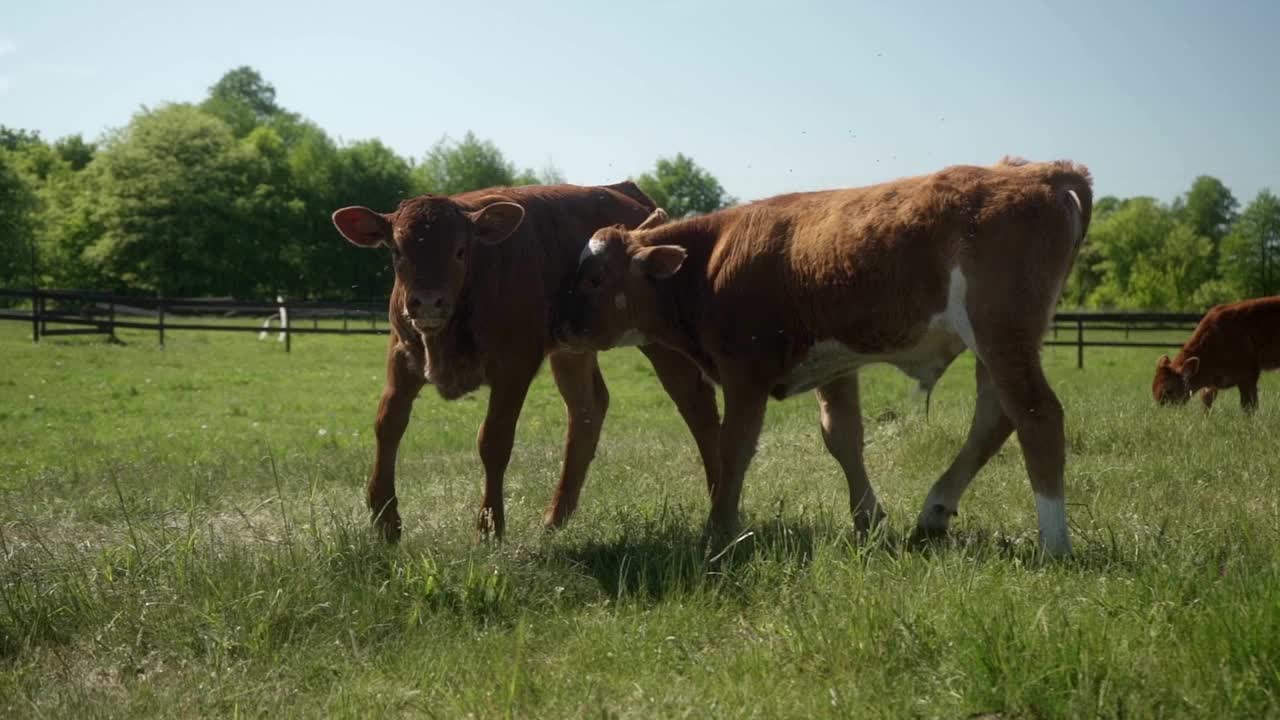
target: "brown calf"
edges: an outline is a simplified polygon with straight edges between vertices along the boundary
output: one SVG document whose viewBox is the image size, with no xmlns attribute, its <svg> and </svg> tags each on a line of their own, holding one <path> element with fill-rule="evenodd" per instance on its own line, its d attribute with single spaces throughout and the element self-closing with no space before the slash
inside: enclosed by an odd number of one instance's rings
<svg viewBox="0 0 1280 720">
<path fill-rule="evenodd" d="M 1213 307 L 1201 320 L 1191 337 L 1172 360 L 1166 355 L 1159 358 L 1152 387 L 1153 396 L 1159 404 L 1183 404 L 1198 390 L 1206 411 L 1211 407 L 1218 390 L 1233 387 L 1239 388 L 1241 407 L 1251 413 L 1258 405 L 1257 385 L 1261 371 L 1280 369 L 1280 296 L 1247 300 Z"/>
<path fill-rule="evenodd" d="M 721 437 L 720 483 L 715 489 L 707 529 L 721 540 L 735 529 L 744 474 L 755 449 L 769 396 L 783 398 L 816 389 L 823 440 L 846 474 L 855 524 L 864 529 L 884 515 L 862 464 L 863 435 L 856 370 L 872 361 L 892 363 L 929 389 L 966 347 L 977 356 L 977 406 L 965 446 L 932 489 L 917 522 L 924 533 L 944 532 L 973 476 L 1016 429 L 1031 480 L 1044 548 L 1056 556 L 1071 552 L 1063 494 L 1064 433 L 1062 408 L 1041 370 L 1040 341 L 1088 225 L 1092 194 L 1087 169 L 1067 162 L 1034 164 L 1008 159 L 994 167 L 951 167 L 935 174 L 856 189 L 786 195 L 647 230 L 602 229 L 594 235 L 580 263 L 576 293 L 559 331 L 570 341 L 599 349 L 626 343 L 655 342 L 679 350 L 723 386 L 725 406 Z"/>
<path fill-rule="evenodd" d="M 399 538 L 401 528 L 394 483 L 397 449 L 410 417 L 412 403 L 425 382 L 433 384 L 444 399 L 455 399 L 487 383 L 491 389 L 487 412 L 479 432 L 478 447 L 486 478 L 478 528 L 499 538 L 504 530 L 502 487 L 518 418 L 530 383 L 547 355 L 569 419 L 561 479 L 543 523 L 558 527 L 574 511 L 608 406 L 608 393 L 594 352 L 570 351 L 553 341 L 550 330 L 557 298 L 567 291 L 586 238 L 598 228 L 616 223 L 634 227 L 647 217 L 654 203 L 630 181 L 602 187 L 544 186 L 492 189 L 447 197 L 427 195 L 403 201 L 394 213 L 382 214 L 363 207 L 344 207 L 333 214 L 335 226 L 350 242 L 363 247 L 388 247 L 396 271 L 389 309 L 390 331 L 386 382 L 376 418 L 376 455 L 366 497 L 375 523 L 390 542 Z M 706 462 L 708 486 L 714 483 L 718 415 L 714 391 L 702 381 L 698 368 L 675 352 L 658 346 L 644 348 L 660 379 L 690 427 Z"/>
</svg>

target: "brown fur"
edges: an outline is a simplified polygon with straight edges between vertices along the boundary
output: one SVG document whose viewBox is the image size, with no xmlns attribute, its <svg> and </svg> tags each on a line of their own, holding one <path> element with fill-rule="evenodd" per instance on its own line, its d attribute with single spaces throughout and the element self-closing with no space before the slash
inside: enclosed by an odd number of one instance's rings
<svg viewBox="0 0 1280 720">
<path fill-rule="evenodd" d="M 1213 307 L 1201 320 L 1191 337 L 1171 361 L 1167 355 L 1159 359 L 1152 387 L 1153 396 L 1159 404 L 1183 404 L 1198 390 L 1206 411 L 1211 407 L 1218 390 L 1233 387 L 1239 388 L 1241 407 L 1251 413 L 1258 405 L 1257 384 L 1261 372 L 1280 369 L 1280 296 L 1246 300 Z"/>
<path fill-rule="evenodd" d="M 392 542 L 402 531 L 394 483 L 397 447 L 409 420 L 412 401 L 428 381 L 446 399 L 454 399 L 487 383 L 491 389 L 487 412 L 477 440 L 486 478 L 478 528 L 500 537 L 504 528 L 502 486 L 518 417 L 530 382 L 546 356 L 570 417 L 560 484 L 543 521 L 550 527 L 563 523 L 575 508 L 608 406 L 608 393 L 593 353 L 566 349 L 552 338 L 554 308 L 573 274 L 584 242 L 597 228 L 616 223 L 632 227 L 643 221 L 654 205 L 632 182 L 600 187 L 540 186 L 490 189 L 447 197 L 424 196 L 404 201 L 394 213 L 379 214 L 364 208 L 345 208 L 334 213 L 334 222 L 347 238 L 358 245 L 391 247 L 396 274 L 389 310 L 391 324 L 386 379 L 376 421 L 377 452 L 368 487 L 368 503 L 375 523 Z M 713 391 L 702 382 L 697 368 L 669 349 L 642 348 L 694 433 L 703 454 L 715 457 L 718 416 Z"/>
<path fill-rule="evenodd" d="M 887 358 L 933 341 L 930 321 L 947 308 L 952 268 L 962 271 L 968 290 L 963 302 L 978 345 L 980 406 L 965 451 L 936 487 L 964 485 L 1011 432 L 1017 429 L 1036 493 L 1052 498 L 1062 498 L 1063 436 L 1061 407 L 1044 378 L 1039 361 L 1039 343 L 1088 226 L 1092 197 L 1088 170 L 1068 162 L 1034 164 L 1009 158 L 992 167 L 955 166 L 933 174 L 856 189 L 790 194 L 643 231 L 600 230 L 593 241 L 598 251 L 579 265 L 578 294 L 568 310 L 566 335 L 589 347 L 610 347 L 629 329 L 682 352 L 725 387 L 725 415 L 721 436 L 721 479 L 708 525 L 722 535 L 735 526 L 742 475 L 753 451 L 769 393 L 781 398 L 797 391 L 787 378 L 810 357 L 817 343 L 830 340 L 858 355 Z M 862 469 L 856 374 L 841 368 L 838 375 L 818 377 L 824 439 L 847 473 L 855 519 L 864 527 L 881 513 Z M 899 364 L 928 387 L 963 347 L 943 338 L 925 362 Z M 620 292 L 626 303 L 611 300 Z"/>
</svg>

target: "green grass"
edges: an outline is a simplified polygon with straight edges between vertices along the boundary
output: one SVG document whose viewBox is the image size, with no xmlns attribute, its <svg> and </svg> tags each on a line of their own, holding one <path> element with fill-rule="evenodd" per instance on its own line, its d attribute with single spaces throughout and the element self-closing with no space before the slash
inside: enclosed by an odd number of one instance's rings
<svg viewBox="0 0 1280 720">
<path fill-rule="evenodd" d="M 1280 717 L 1280 376 L 1263 379 L 1259 414 L 1245 418 L 1231 390 L 1208 417 L 1193 408 L 1157 411 L 1148 389 L 1158 351 L 1090 350 L 1080 372 L 1071 347 L 1045 350 L 1050 377 L 1068 411 L 1068 498 L 1076 557 L 1047 564 L 1036 557 L 1034 506 L 1016 443 L 1009 444 L 982 473 L 963 502 L 951 541 L 920 550 L 903 542 L 925 493 L 962 442 L 972 407 L 972 361 L 963 356 L 937 388 L 928 417 L 907 378 L 881 368 L 863 375 L 868 467 L 891 519 L 883 536 L 860 542 L 849 531 L 846 484 L 818 438 L 815 403 L 806 396 L 773 405 L 746 487 L 744 522 L 755 534 L 720 563 L 705 564 L 697 542 L 707 504 L 700 467 L 686 431 L 638 352 L 623 349 L 602 357 L 614 401 L 581 510 L 564 532 L 544 534 L 538 520 L 556 482 L 563 430 L 562 405 L 544 373 L 529 395 L 507 481 L 508 541 L 476 544 L 471 531 L 482 485 L 473 446 L 485 393 L 450 404 L 424 395 L 401 451 L 400 495 L 406 533 L 401 546 L 385 549 L 367 533 L 360 495 L 372 453 L 371 420 L 381 381 L 383 338 L 299 336 L 291 353 L 251 335 L 175 332 L 162 352 L 151 334 L 124 334 L 125 347 L 72 338 L 33 345 L 22 323 L 2 323 L 0 344 L 0 717 L 158 716 L 695 717 Z"/>
</svg>

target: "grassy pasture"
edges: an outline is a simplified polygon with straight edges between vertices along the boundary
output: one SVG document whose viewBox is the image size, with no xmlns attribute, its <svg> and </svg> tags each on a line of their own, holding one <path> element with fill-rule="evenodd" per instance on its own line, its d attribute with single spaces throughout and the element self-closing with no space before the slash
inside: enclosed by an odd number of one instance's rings
<svg viewBox="0 0 1280 720">
<path fill-rule="evenodd" d="M 625 349 L 602 356 L 613 404 L 581 510 L 564 531 L 546 535 L 537 524 L 557 478 L 564 424 L 561 403 L 545 373 L 529 395 L 507 481 L 507 542 L 478 545 L 471 535 L 482 475 L 473 448 L 485 394 L 449 403 L 424 394 L 401 451 L 400 491 L 406 539 L 388 550 L 368 534 L 360 495 L 372 452 L 371 420 L 382 380 L 381 337 L 295 337 L 293 354 L 248 334 L 179 332 L 159 351 L 153 333 L 123 333 L 124 347 L 81 338 L 30 343 L 28 325 L 0 322 L 0 717 L 182 716 L 669 717 L 1280 717 L 1280 376 L 1263 378 L 1260 412 L 1246 419 L 1230 390 L 1207 417 L 1194 407 L 1157 412 L 1148 391 L 1157 351 L 1093 349 L 1077 371 L 1074 347 L 1045 350 L 1050 377 L 1067 411 L 1069 508 L 1077 557 L 1047 565 L 1036 558 L 1033 502 L 1016 443 L 1010 443 L 974 481 L 949 541 L 919 550 L 903 542 L 927 489 L 962 443 L 972 407 L 972 360 L 961 357 L 935 390 L 929 414 L 905 377 L 879 367 L 863 374 L 868 470 L 892 518 L 882 535 L 861 542 L 849 533 L 846 485 L 818 437 L 816 404 L 806 396 L 773 405 L 746 487 L 744 524 L 755 534 L 714 566 L 704 562 L 697 542 L 706 504 L 696 451 L 640 354 Z"/>
</svg>

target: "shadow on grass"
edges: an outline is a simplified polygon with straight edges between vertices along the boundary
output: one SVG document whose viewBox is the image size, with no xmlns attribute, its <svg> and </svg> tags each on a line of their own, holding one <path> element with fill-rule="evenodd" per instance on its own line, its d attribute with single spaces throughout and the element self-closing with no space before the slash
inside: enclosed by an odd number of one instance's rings
<svg viewBox="0 0 1280 720">
<path fill-rule="evenodd" d="M 673 593 L 689 593 L 711 588 L 730 586 L 745 578 L 762 563 L 780 564 L 795 568 L 808 568 L 814 556 L 815 541 L 822 533 L 815 523 L 776 520 L 747 526 L 733 541 L 718 546 L 706 542 L 697 526 L 677 522 L 649 523 L 639 527 L 625 525 L 618 537 L 557 549 L 544 559 L 554 563 L 566 562 L 595 579 L 603 591 L 615 598 L 661 599 Z"/>
</svg>

